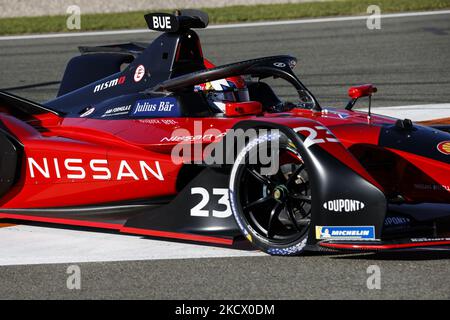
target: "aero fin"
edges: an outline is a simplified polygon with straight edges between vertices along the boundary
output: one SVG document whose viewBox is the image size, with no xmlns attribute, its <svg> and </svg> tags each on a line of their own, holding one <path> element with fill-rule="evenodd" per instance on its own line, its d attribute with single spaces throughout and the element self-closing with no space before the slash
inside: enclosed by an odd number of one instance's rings
<svg viewBox="0 0 450 320">
<path fill-rule="evenodd" d="M 27 115 L 38 115 L 42 114 L 49 113 L 53 114 L 59 117 L 63 117 L 64 113 L 50 109 L 40 104 L 26 99 L 12 94 L 4 91 L 0 91 L 0 108 L 5 108 L 12 113 L 19 113 Z"/>
</svg>

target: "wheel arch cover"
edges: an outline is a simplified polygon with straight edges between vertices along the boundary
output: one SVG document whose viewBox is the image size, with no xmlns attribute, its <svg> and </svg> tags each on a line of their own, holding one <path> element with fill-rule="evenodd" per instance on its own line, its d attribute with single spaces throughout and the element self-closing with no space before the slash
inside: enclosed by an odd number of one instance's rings
<svg viewBox="0 0 450 320">
<path fill-rule="evenodd" d="M 314 245 L 321 239 L 316 239 L 315 226 L 373 226 L 375 239 L 380 239 L 384 220 L 387 209 L 387 201 L 382 191 L 376 186 L 359 174 L 361 167 L 357 172 L 349 166 L 355 166 L 355 163 L 345 164 L 336 157 L 317 144 L 306 147 L 303 140 L 303 136 L 287 126 L 265 121 L 240 121 L 232 129 L 277 129 L 288 137 L 295 146 L 306 164 L 311 183 L 312 204 L 311 223 L 307 241 L 307 245 Z M 355 200 L 363 203 L 363 209 L 346 212 L 325 209 L 325 204 L 331 201 L 340 199 Z M 247 238 L 248 234 L 238 216 L 232 188 L 233 168 L 230 177 L 230 201 L 232 210 L 239 227 Z M 344 149 L 346 153 L 350 154 L 340 142 L 334 142 Z"/>
</svg>

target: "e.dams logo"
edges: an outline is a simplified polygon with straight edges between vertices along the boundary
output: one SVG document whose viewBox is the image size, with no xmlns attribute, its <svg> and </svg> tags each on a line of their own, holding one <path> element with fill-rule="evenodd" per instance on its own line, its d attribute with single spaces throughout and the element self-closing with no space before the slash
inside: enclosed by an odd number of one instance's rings
<svg viewBox="0 0 450 320">
<path fill-rule="evenodd" d="M 134 81 L 136 82 L 140 82 L 144 76 L 145 74 L 145 67 L 142 65 L 140 65 L 136 68 L 134 76 Z"/>
<path fill-rule="evenodd" d="M 323 204 L 323 208 L 329 211 L 338 212 L 354 212 L 362 210 L 365 206 L 366 205 L 362 202 L 357 200 L 347 199 L 334 199 L 336 200 L 331 200 L 326 202 Z"/>
<path fill-rule="evenodd" d="M 443 141 L 437 145 L 437 149 L 442 153 L 446 155 L 450 155 L 450 141 Z"/>
</svg>

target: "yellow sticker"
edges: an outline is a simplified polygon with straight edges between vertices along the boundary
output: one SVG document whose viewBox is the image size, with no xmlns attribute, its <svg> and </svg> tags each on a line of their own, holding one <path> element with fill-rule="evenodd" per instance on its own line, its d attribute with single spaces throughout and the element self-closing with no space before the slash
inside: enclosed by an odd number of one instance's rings
<svg viewBox="0 0 450 320">
<path fill-rule="evenodd" d="M 321 239 L 322 232 L 322 228 L 324 227 L 321 226 L 316 226 L 315 230 L 316 232 L 315 231 L 316 235 L 316 239 Z"/>
<path fill-rule="evenodd" d="M 437 147 L 440 152 L 446 155 L 450 155 L 450 141 L 444 141 L 440 143 L 439 143 Z"/>
</svg>

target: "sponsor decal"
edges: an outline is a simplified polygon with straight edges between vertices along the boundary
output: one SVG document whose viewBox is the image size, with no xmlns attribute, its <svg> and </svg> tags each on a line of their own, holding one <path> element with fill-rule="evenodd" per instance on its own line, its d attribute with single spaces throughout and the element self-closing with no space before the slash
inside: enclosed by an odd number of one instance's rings
<svg viewBox="0 0 450 320">
<path fill-rule="evenodd" d="M 180 136 L 176 135 L 169 137 L 164 137 L 159 141 L 162 142 L 185 142 L 206 141 L 216 141 L 221 138 L 227 134 L 227 132 L 222 132 L 218 134 L 207 134 L 191 136 Z"/>
<path fill-rule="evenodd" d="M 407 225 L 409 224 L 411 220 L 409 218 L 405 217 L 400 217 L 396 216 L 398 217 L 389 217 L 385 218 L 384 225 L 387 226 L 400 226 Z"/>
<path fill-rule="evenodd" d="M 365 206 L 366 205 L 362 202 L 357 200 L 347 199 L 334 199 L 336 200 L 331 200 L 326 202 L 323 204 L 323 208 L 329 211 L 338 212 L 356 212 L 362 210 Z"/>
<path fill-rule="evenodd" d="M 292 70 L 293 69 L 296 67 L 297 63 L 295 59 L 293 59 L 289 61 L 289 66 Z"/>
<path fill-rule="evenodd" d="M 133 116 L 142 117 L 140 116 L 155 117 L 177 117 L 181 115 L 180 112 L 177 100 L 172 97 L 168 97 L 164 98 L 157 98 L 141 100 L 136 101 L 132 113 Z"/>
<path fill-rule="evenodd" d="M 430 184 L 415 184 L 413 185 L 415 189 L 433 191 L 449 191 L 450 193 L 450 185 L 446 185 Z"/>
<path fill-rule="evenodd" d="M 286 67 L 286 64 L 282 62 L 276 62 L 273 64 L 275 67 L 282 68 Z"/>
<path fill-rule="evenodd" d="M 450 155 L 450 141 L 444 141 L 440 143 L 439 143 L 437 147 L 438 151 L 446 155 Z"/>
<path fill-rule="evenodd" d="M 80 117 L 86 117 L 92 114 L 95 110 L 95 108 L 93 107 L 90 108 L 85 111 L 85 112 L 80 115 Z"/>
<path fill-rule="evenodd" d="M 121 76 L 121 77 L 116 78 L 102 83 L 95 86 L 93 92 L 95 93 L 115 86 L 123 84 L 125 82 L 126 78 L 125 76 Z"/>
<path fill-rule="evenodd" d="M 140 82 L 144 76 L 145 74 L 145 67 L 142 65 L 140 65 L 136 68 L 134 76 L 134 81 L 136 82 Z"/>
<path fill-rule="evenodd" d="M 128 105 L 126 106 L 116 107 L 108 109 L 102 116 L 103 117 L 115 116 L 120 115 L 124 115 L 128 114 L 131 109 L 132 105 Z"/>
<path fill-rule="evenodd" d="M 371 240 L 375 239 L 375 226 L 316 226 L 316 238 L 321 240 L 326 239 L 354 240 Z"/>
<path fill-rule="evenodd" d="M 139 119 L 138 122 L 143 124 L 162 125 L 178 125 L 178 123 L 176 120 L 168 119 Z"/>
<path fill-rule="evenodd" d="M 411 238 L 411 242 L 425 242 L 442 241 L 450 241 L 450 238 L 443 237 L 441 238 Z"/>
<path fill-rule="evenodd" d="M 91 159 L 89 160 L 77 158 L 68 158 L 64 159 L 54 158 L 45 158 L 37 159 L 31 157 L 27 158 L 29 174 L 32 179 L 40 178 L 53 179 L 62 179 L 64 178 L 76 180 L 92 179 L 93 180 L 121 180 L 125 178 L 131 178 L 135 180 L 142 180 L 157 179 L 163 182 L 164 178 L 159 161 L 148 162 L 143 160 L 135 161 L 119 160 L 120 164 L 116 172 L 112 170 L 107 159 Z"/>
</svg>

